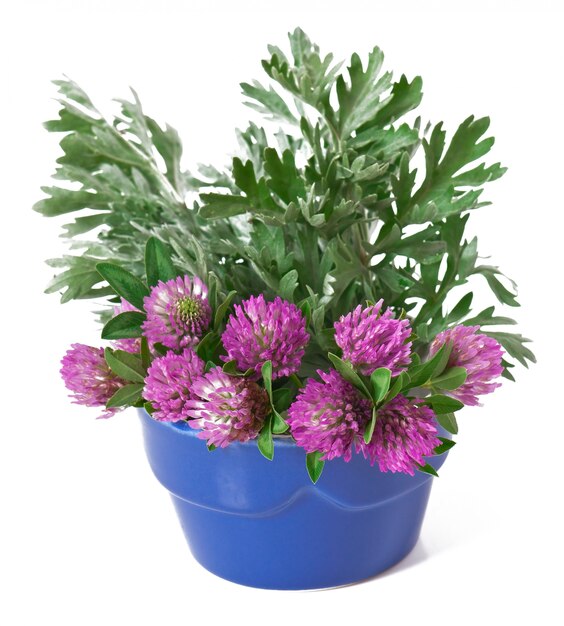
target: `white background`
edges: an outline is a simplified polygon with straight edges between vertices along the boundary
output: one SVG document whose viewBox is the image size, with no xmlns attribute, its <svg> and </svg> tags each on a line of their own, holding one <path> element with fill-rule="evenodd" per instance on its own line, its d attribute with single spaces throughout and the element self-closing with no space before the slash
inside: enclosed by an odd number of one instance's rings
<svg viewBox="0 0 564 626">
<path fill-rule="evenodd" d="M 2 4 L 1 97 L 1 345 L 0 524 L 0 622 L 7 626 L 42 625 L 234 623 L 265 624 L 307 623 L 466 624 L 521 623 L 562 624 L 563 494 L 562 484 L 561 317 L 563 86 L 563 15 L 548 2 L 258 2 L 44 2 Z M 268 42 L 284 46 L 287 31 L 298 25 L 339 58 L 380 45 L 387 55 L 386 68 L 424 77 L 423 117 L 451 128 L 471 113 L 491 116 L 496 143 L 493 155 L 511 169 L 485 193 L 495 203 L 472 217 L 470 227 L 480 235 L 479 250 L 519 282 L 522 309 L 505 312 L 517 316 L 520 331 L 533 338 L 539 364 L 486 399 L 484 408 L 463 411 L 459 442 L 435 484 L 421 539 L 407 560 L 374 579 L 358 585 L 317 593 L 269 592 L 245 588 L 218 579 L 198 566 L 189 554 L 167 495 L 149 472 L 136 415 L 125 413 L 107 421 L 95 421 L 95 412 L 69 404 L 58 374 L 59 360 L 70 342 L 96 343 L 98 332 L 86 303 L 60 306 L 57 297 L 42 294 L 51 272 L 42 261 L 63 251 L 58 224 L 30 211 L 53 170 L 58 144 L 40 126 L 57 111 L 51 79 L 66 73 L 81 84 L 104 108 L 112 97 L 126 97 L 128 85 L 136 86 L 148 113 L 177 127 L 184 140 L 187 162 L 220 161 L 234 146 L 233 127 L 243 126 L 250 113 L 240 103 L 238 82 L 259 77 Z"/>
</svg>

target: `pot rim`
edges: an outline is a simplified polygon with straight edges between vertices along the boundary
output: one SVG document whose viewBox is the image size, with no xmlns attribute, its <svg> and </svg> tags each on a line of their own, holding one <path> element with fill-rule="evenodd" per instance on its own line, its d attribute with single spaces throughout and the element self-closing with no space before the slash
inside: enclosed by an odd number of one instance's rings
<svg viewBox="0 0 564 626">
<path fill-rule="evenodd" d="M 143 407 L 138 410 L 142 415 L 158 425 L 172 431 L 176 431 L 183 436 L 187 436 L 201 440 L 205 445 L 205 440 L 197 435 L 202 431 L 189 425 L 191 420 L 163 421 L 154 419 Z M 272 434 L 275 445 L 283 447 L 299 447 L 293 438 L 290 434 Z M 257 447 L 258 434 L 255 438 L 244 441 L 236 441 L 232 444 Z"/>
</svg>

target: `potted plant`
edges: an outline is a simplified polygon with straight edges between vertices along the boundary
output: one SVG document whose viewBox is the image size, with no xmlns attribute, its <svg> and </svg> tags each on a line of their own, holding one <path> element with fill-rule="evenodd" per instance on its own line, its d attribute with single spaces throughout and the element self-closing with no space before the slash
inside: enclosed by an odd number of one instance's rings
<svg viewBox="0 0 564 626">
<path fill-rule="evenodd" d="M 59 119 L 46 123 L 49 131 L 64 133 L 56 177 L 66 184 L 44 189 L 47 196 L 34 207 L 45 216 L 74 214 L 64 233 L 79 253 L 48 261 L 60 271 L 46 291 L 62 293 L 62 302 L 82 298 L 105 299 L 107 306 L 99 315 L 106 348 L 74 344 L 63 358 L 61 374 L 75 402 L 100 408 L 106 418 L 131 405 L 140 411 L 148 457 L 155 474 L 171 494 L 194 556 L 208 569 L 228 579 L 254 586 L 286 589 L 328 587 L 367 578 L 399 561 L 416 543 L 433 481 L 457 433 L 456 412 L 496 389 L 517 361 L 526 366 L 535 359 L 522 335 L 491 329 L 515 323 L 494 313 L 494 305 L 474 314 L 472 280 L 482 277 L 501 304 L 518 307 L 513 287 L 496 267 L 478 261 L 477 240 L 463 235 L 471 211 L 486 205 L 481 196 L 484 184 L 503 175 L 505 168 L 482 161 L 492 146 L 488 118 L 464 120 L 448 142 L 441 123 L 423 127 L 420 118 L 408 117 L 421 101 L 422 80 L 382 73 L 383 53 L 375 47 L 364 64 L 355 53 L 344 70 L 297 29 L 289 36 L 291 55 L 272 45 L 263 66 L 271 84 L 242 83 L 246 103 L 269 121 L 268 129 L 253 123 L 238 133 L 239 153 L 228 167 L 201 166 L 195 174 L 181 168 L 181 142 L 176 132 L 145 114 L 135 91 L 132 101 L 120 100 L 120 113 L 108 121 L 77 84 L 67 79 L 56 82 L 62 95 Z"/>
</svg>

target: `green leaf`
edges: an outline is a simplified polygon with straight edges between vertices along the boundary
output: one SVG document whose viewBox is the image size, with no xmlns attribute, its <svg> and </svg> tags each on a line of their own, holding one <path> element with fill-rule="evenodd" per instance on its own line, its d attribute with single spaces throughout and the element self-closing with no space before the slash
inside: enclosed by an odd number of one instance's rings
<svg viewBox="0 0 564 626">
<path fill-rule="evenodd" d="M 140 347 L 141 362 L 144 370 L 148 369 L 151 363 L 151 353 L 148 342 L 145 336 L 141 338 Z"/>
<path fill-rule="evenodd" d="M 536 363 L 536 358 L 533 352 L 523 344 L 530 342 L 531 340 L 526 338 L 519 334 L 513 333 L 484 331 L 485 334 L 493 338 L 500 343 L 510 356 L 514 358 L 527 368 L 528 366 L 527 360 L 533 363 Z"/>
<path fill-rule="evenodd" d="M 291 150 L 285 150 L 282 155 L 282 159 L 280 159 L 278 152 L 271 148 L 266 148 L 264 152 L 264 168 L 269 177 L 267 181 L 268 187 L 278 195 L 285 203 L 296 202 L 306 197 L 306 189 L 303 177 L 297 168 L 295 162 L 294 155 Z"/>
<path fill-rule="evenodd" d="M 259 450 L 263 456 L 269 460 L 272 460 L 274 456 L 274 448 L 272 426 L 272 415 L 268 415 L 260 432 L 257 441 Z"/>
<path fill-rule="evenodd" d="M 312 317 L 312 313 L 310 301 L 306 299 L 299 304 L 299 307 L 303 314 L 306 320 L 306 327 L 307 325 L 308 327 L 311 322 Z"/>
<path fill-rule="evenodd" d="M 496 267 L 480 266 L 475 269 L 473 273 L 478 273 L 483 275 L 488 283 L 488 284 L 495 295 L 500 302 L 509 306 L 517 307 L 520 306 L 516 299 L 516 294 L 507 289 L 495 275 L 502 275 Z"/>
<path fill-rule="evenodd" d="M 436 470 L 428 463 L 424 464 L 426 465 L 418 465 L 418 470 L 423 473 L 424 473 L 437 477 L 439 476 Z"/>
<path fill-rule="evenodd" d="M 273 420 L 272 427 L 272 432 L 275 434 L 282 434 L 288 430 L 289 426 L 280 414 L 273 408 L 272 411 Z"/>
<path fill-rule="evenodd" d="M 287 386 L 285 386 L 280 388 L 273 390 L 273 405 L 276 409 L 280 413 L 287 410 L 291 404 L 293 399 L 293 395 L 292 390 Z"/>
<path fill-rule="evenodd" d="M 199 196 L 204 203 L 199 210 L 199 215 L 205 219 L 216 219 L 232 217 L 243 214 L 250 210 L 250 202 L 248 198 L 243 196 L 212 193 L 202 194 Z"/>
<path fill-rule="evenodd" d="M 375 404 L 380 403 L 384 398 L 388 392 L 391 380 L 391 371 L 387 368 L 378 368 L 370 375 L 372 398 Z"/>
<path fill-rule="evenodd" d="M 162 157 L 166 167 L 165 176 L 180 195 L 184 192 L 184 186 L 180 164 L 182 155 L 182 144 L 179 136 L 176 130 L 167 124 L 164 131 L 151 117 L 145 116 L 148 128 L 150 130 L 152 142 L 159 153 Z"/>
<path fill-rule="evenodd" d="M 224 372 L 232 376 L 247 377 L 256 371 L 252 368 L 247 369 L 244 373 L 238 370 L 236 360 L 232 360 L 225 363 L 222 368 Z"/>
<path fill-rule="evenodd" d="M 452 350 L 453 346 L 452 342 L 447 342 L 439 349 L 435 355 L 429 362 L 435 365 L 430 378 L 435 378 L 442 374 L 447 366 Z"/>
<path fill-rule="evenodd" d="M 458 389 L 466 380 L 467 376 L 467 371 L 464 367 L 460 367 L 452 367 L 444 372 L 443 374 L 438 377 L 431 380 L 431 385 L 439 389 L 450 390 Z"/>
<path fill-rule="evenodd" d="M 444 370 L 447 365 L 452 349 L 452 342 L 447 342 L 437 351 L 433 357 L 424 363 L 411 366 L 408 371 L 411 380 L 410 385 L 411 388 L 417 387 L 423 385 L 428 382 L 431 378 L 439 376 Z"/>
<path fill-rule="evenodd" d="M 106 362 L 114 374 L 127 381 L 139 383 L 144 383 L 146 372 L 143 366 L 140 358 L 136 355 L 120 350 L 113 350 L 110 348 L 106 348 L 104 353 Z"/>
<path fill-rule="evenodd" d="M 472 326 L 476 325 L 481 326 L 508 325 L 512 325 L 516 324 L 514 319 L 502 316 L 494 316 L 495 306 L 490 306 L 471 318 L 466 319 L 462 323 L 463 325 Z"/>
<path fill-rule="evenodd" d="M 217 307 L 214 318 L 214 330 L 218 330 L 230 306 L 233 299 L 237 294 L 237 291 L 230 291 L 227 295 L 224 301 Z"/>
<path fill-rule="evenodd" d="M 242 92 L 249 100 L 245 102 L 246 105 L 273 119 L 277 119 L 294 124 L 298 122 L 295 117 L 291 112 L 283 98 L 271 87 L 265 88 L 256 80 L 252 84 L 246 83 L 241 83 Z"/>
<path fill-rule="evenodd" d="M 261 370 L 261 373 L 264 385 L 270 400 L 272 412 L 270 417 L 272 421 L 271 424 L 271 429 L 274 434 L 282 434 L 288 429 L 288 425 L 274 407 L 272 384 L 272 363 L 270 360 L 263 363 Z"/>
<path fill-rule="evenodd" d="M 171 349 L 159 342 L 155 342 L 152 346 L 153 351 L 159 356 L 165 356 L 170 350 Z"/>
<path fill-rule="evenodd" d="M 196 352 L 200 358 L 206 361 L 213 359 L 213 355 L 220 341 L 220 338 L 216 332 L 210 331 L 202 338 L 196 347 Z"/>
<path fill-rule="evenodd" d="M 456 418 L 453 413 L 445 413 L 436 415 L 437 422 L 448 432 L 452 434 L 458 434 L 458 426 Z"/>
<path fill-rule="evenodd" d="M 341 135 L 345 138 L 362 125 L 372 120 L 379 108 L 381 95 L 391 86 L 391 74 L 387 73 L 379 78 L 379 74 L 383 63 L 383 52 L 376 46 L 369 54 L 366 69 L 364 70 L 360 58 L 357 54 L 353 54 L 348 68 L 349 80 L 349 85 L 345 84 L 345 80 L 341 75 L 337 79 L 336 87 L 339 104 L 339 124 Z"/>
<path fill-rule="evenodd" d="M 279 294 L 282 299 L 287 301 L 293 302 L 293 294 L 298 285 L 298 273 L 296 269 L 292 269 L 281 278 L 279 286 Z"/>
<path fill-rule="evenodd" d="M 152 416 L 155 411 L 154 407 L 153 406 L 150 402 L 145 402 L 143 406 L 143 407 L 147 413 L 151 416 Z"/>
<path fill-rule="evenodd" d="M 502 359 L 501 363 L 504 368 L 504 369 L 501 375 L 505 378 L 515 383 L 515 379 L 509 370 L 515 366 L 504 359 Z"/>
<path fill-rule="evenodd" d="M 434 449 L 433 454 L 435 455 L 439 455 L 444 453 L 451 449 L 456 443 L 450 439 L 445 438 L 441 437 L 437 437 L 442 443 Z"/>
<path fill-rule="evenodd" d="M 452 324 L 457 322 L 461 319 L 467 315 L 470 310 L 473 298 L 473 293 L 469 292 L 459 300 L 459 301 L 448 315 L 447 318 L 447 323 Z"/>
<path fill-rule="evenodd" d="M 223 365 L 222 370 L 226 373 L 232 375 L 236 375 L 239 373 L 237 369 L 237 363 L 234 359 L 227 362 Z"/>
<path fill-rule="evenodd" d="M 445 395 L 436 394 L 425 398 L 425 403 L 431 406 L 436 415 L 440 415 L 457 411 L 464 407 L 464 404 L 458 400 Z"/>
<path fill-rule="evenodd" d="M 328 357 L 333 364 L 336 370 L 340 373 L 343 378 L 352 384 L 364 395 L 369 398 L 372 398 L 366 386 L 358 374 L 357 374 L 349 363 L 344 361 L 339 356 L 329 352 Z"/>
<path fill-rule="evenodd" d="M 458 267 L 458 271 L 460 279 L 465 279 L 471 274 L 475 267 L 475 263 L 477 258 L 477 239 L 475 236 L 471 241 L 464 244 L 461 251 Z"/>
<path fill-rule="evenodd" d="M 142 393 L 144 386 L 143 384 L 128 384 L 118 389 L 111 397 L 106 404 L 107 408 L 126 406 L 131 406 L 141 398 Z"/>
<path fill-rule="evenodd" d="M 264 362 L 261 368 L 261 373 L 263 380 L 264 386 L 268 394 L 269 398 L 272 403 L 272 362 L 269 360 Z"/>
<path fill-rule="evenodd" d="M 149 293 L 147 288 L 136 276 L 116 265 L 104 262 L 96 264 L 96 269 L 102 277 L 106 280 L 116 293 L 141 311 L 144 309 L 144 297 L 148 297 Z"/>
<path fill-rule="evenodd" d="M 388 392 L 384 400 L 384 404 L 389 402 L 399 394 L 399 393 L 410 385 L 410 378 L 408 372 L 402 372 L 394 379 Z"/>
<path fill-rule="evenodd" d="M 402 75 L 399 81 L 393 84 L 391 96 L 386 99 L 386 103 L 381 107 L 377 113 L 374 122 L 383 126 L 395 121 L 401 116 L 415 108 L 420 104 L 422 97 L 422 81 L 421 77 L 415 77 L 410 83 L 405 75 Z"/>
<path fill-rule="evenodd" d="M 321 460 L 322 453 L 318 451 L 306 454 L 306 467 L 310 478 L 313 484 L 316 484 L 320 477 L 322 473 L 324 467 L 325 461 Z"/>
<path fill-rule="evenodd" d="M 136 338 L 142 336 L 142 331 L 141 326 L 146 319 L 146 314 L 139 312 L 127 311 L 112 318 L 106 323 L 102 331 L 101 339 L 112 340 L 127 338 Z"/>
<path fill-rule="evenodd" d="M 377 412 L 376 407 L 373 407 L 371 420 L 368 424 L 365 430 L 364 435 L 364 440 L 366 444 L 369 444 L 373 436 L 374 431 L 377 418 Z"/>
<path fill-rule="evenodd" d="M 159 281 L 166 282 L 174 278 L 178 275 L 174 267 L 169 249 L 158 239 L 154 237 L 150 237 L 147 242 L 145 250 L 145 265 L 147 280 L 149 287 L 155 286 Z"/>
</svg>

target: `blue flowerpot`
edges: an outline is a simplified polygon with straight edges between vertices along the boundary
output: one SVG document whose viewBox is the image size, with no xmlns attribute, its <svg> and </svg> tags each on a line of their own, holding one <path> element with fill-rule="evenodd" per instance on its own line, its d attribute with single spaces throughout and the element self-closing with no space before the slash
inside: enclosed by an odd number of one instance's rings
<svg viewBox="0 0 564 626">
<path fill-rule="evenodd" d="M 209 452 L 203 440 L 184 422 L 172 424 L 155 421 L 142 410 L 141 414 L 146 450 L 150 464 L 157 478 L 170 492 L 191 551 L 200 564 L 217 576 L 248 586 L 273 589 L 305 589 L 334 587 L 368 578 L 394 565 L 410 552 L 418 540 L 433 480 L 431 476 L 418 472 L 412 477 L 402 474 L 382 473 L 358 454 L 348 464 L 339 459 L 327 463 L 316 486 L 311 483 L 305 468 L 305 453 L 288 438 L 275 437 L 275 459 L 269 462 L 258 451 L 256 442 L 235 443 L 224 449 Z M 446 455 L 432 459 L 432 464 L 438 469 Z"/>
</svg>

